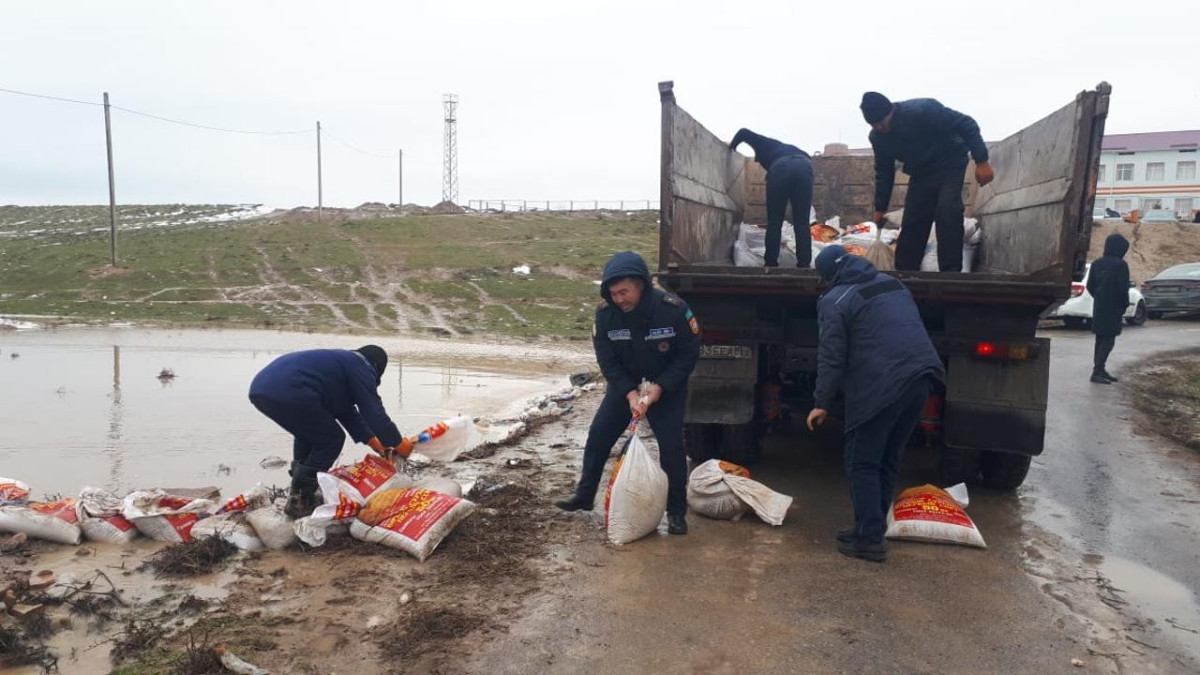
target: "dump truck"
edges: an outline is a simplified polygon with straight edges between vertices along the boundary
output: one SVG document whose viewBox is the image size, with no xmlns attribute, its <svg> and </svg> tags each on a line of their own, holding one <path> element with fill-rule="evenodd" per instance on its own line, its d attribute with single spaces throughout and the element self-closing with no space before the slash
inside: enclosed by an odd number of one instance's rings
<svg viewBox="0 0 1200 675">
<path fill-rule="evenodd" d="M 922 415 L 920 436 L 938 451 L 944 480 L 977 482 L 1000 489 L 1016 489 L 1027 476 L 1032 457 L 1044 451 L 1051 341 L 1036 336 L 1040 317 L 1069 296 L 1071 282 L 1083 273 L 1091 233 L 1095 187 L 1111 87 L 1103 82 L 1051 114 L 989 147 L 996 179 L 982 188 L 974 182 L 973 164 L 963 177 L 967 215 L 976 218 L 982 234 L 971 273 L 892 272 L 911 290 L 931 338 L 947 369 L 945 393 L 931 399 Z M 818 346 L 817 301 L 824 289 L 815 270 L 734 266 L 732 251 L 742 223 L 765 224 L 765 172 L 755 161 L 729 149 L 728 140 L 713 134 L 678 104 L 672 81 L 658 84 L 661 103 L 661 208 L 657 280 L 689 303 L 702 325 L 702 354 L 689 383 L 685 442 L 693 460 L 715 458 L 752 464 L 764 433 L 790 411 L 808 412 L 815 382 Z M 874 159 L 869 152 L 814 153 L 814 207 L 820 221 L 836 215 L 846 224 L 869 220 L 873 212 Z M 908 178 L 898 170 L 892 209 L 902 206 Z M 791 218 L 807 226 L 808 213 Z"/>
</svg>

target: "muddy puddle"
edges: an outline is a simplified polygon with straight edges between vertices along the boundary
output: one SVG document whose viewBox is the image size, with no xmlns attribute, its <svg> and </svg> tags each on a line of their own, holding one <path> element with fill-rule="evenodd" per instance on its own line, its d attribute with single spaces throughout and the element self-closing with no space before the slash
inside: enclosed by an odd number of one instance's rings
<svg viewBox="0 0 1200 675">
<path fill-rule="evenodd" d="M 586 352 L 514 345 L 258 331 L 154 330 L 131 328 L 7 330 L 0 333 L 0 475 L 27 481 L 38 495 L 74 495 L 84 484 L 122 492 L 137 488 L 214 485 L 229 494 L 261 482 L 282 485 L 287 482 L 286 467 L 264 468 L 261 461 L 272 456 L 290 460 L 290 437 L 251 407 L 245 395 L 252 377 L 273 358 L 288 351 L 318 347 L 353 348 L 370 341 L 385 347 L 391 358 L 380 392 L 388 411 L 403 432 L 410 433 L 451 415 L 500 416 L 517 412 L 528 399 L 567 386 L 567 374 L 589 364 Z M 340 461 L 355 461 L 366 449 L 348 440 Z M 175 378 L 159 379 L 162 369 L 172 370 Z"/>
<path fill-rule="evenodd" d="M 1200 658 L 1200 605 L 1194 592 L 1179 581 L 1139 563 L 1119 557 L 1106 557 L 1099 567 L 1100 572 L 1109 579 L 1122 598 L 1131 605 L 1142 615 L 1154 623 L 1168 639 L 1183 645 L 1194 658 Z"/>
</svg>

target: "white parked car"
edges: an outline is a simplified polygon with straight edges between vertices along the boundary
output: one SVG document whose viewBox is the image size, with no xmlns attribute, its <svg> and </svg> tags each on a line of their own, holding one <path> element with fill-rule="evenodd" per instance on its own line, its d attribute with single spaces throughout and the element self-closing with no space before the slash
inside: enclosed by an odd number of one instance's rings
<svg viewBox="0 0 1200 675">
<path fill-rule="evenodd" d="M 1071 297 L 1060 305 L 1049 317 L 1053 319 L 1062 319 L 1068 327 L 1081 327 L 1091 320 L 1093 315 L 1093 299 L 1086 286 L 1091 266 L 1090 262 L 1086 268 L 1082 281 L 1071 283 Z M 1145 323 L 1148 315 L 1146 303 L 1141 292 L 1132 281 L 1129 291 L 1129 304 L 1124 315 L 1125 321 L 1132 326 L 1140 326 Z"/>
</svg>

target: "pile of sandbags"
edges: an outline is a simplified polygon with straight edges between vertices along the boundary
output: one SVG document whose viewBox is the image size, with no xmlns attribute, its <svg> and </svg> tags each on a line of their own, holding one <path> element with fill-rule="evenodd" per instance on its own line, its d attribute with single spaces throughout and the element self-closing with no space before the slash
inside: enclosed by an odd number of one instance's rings
<svg viewBox="0 0 1200 675">
<path fill-rule="evenodd" d="M 739 233 L 733 248 L 733 258 L 735 266 L 744 267 L 763 267 L 765 263 L 766 244 L 765 246 L 766 228 L 743 223 L 739 226 Z M 793 226 L 785 221 L 782 226 L 781 239 L 781 248 L 778 260 L 780 267 L 794 267 L 798 264 L 795 249 L 795 235 Z"/>
</svg>

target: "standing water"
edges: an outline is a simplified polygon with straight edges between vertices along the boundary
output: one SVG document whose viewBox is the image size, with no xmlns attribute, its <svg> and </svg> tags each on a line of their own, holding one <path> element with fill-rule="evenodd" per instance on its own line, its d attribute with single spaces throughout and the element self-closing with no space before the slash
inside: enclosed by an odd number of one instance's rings
<svg viewBox="0 0 1200 675">
<path fill-rule="evenodd" d="M 313 348 L 354 348 L 370 342 L 382 345 L 391 358 L 379 391 L 386 409 L 404 434 L 414 434 L 434 422 L 457 415 L 484 416 L 515 413 L 525 400 L 566 385 L 566 372 L 587 362 L 587 354 L 552 349 L 421 340 L 258 331 L 103 329 L 77 329 L 0 331 L 0 475 L 29 483 L 37 497 L 52 494 L 74 495 L 85 485 L 123 492 L 137 488 L 218 486 L 229 495 L 258 483 L 286 485 L 286 466 L 265 468 L 260 464 L 270 456 L 291 460 L 291 437 L 252 407 L 246 395 L 253 376 L 279 354 Z M 348 438 L 339 463 L 355 461 L 368 451 Z M 175 377 L 158 377 L 167 368 Z"/>
</svg>

